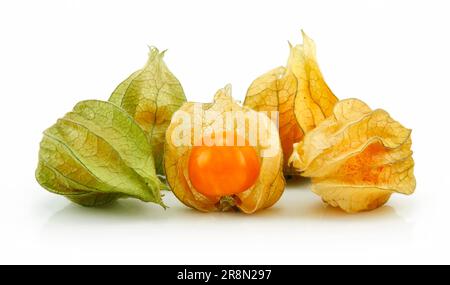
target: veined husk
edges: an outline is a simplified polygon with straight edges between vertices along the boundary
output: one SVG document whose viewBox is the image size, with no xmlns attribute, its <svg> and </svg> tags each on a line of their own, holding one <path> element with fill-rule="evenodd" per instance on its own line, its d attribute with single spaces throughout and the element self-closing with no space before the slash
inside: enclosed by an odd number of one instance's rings
<svg viewBox="0 0 450 285">
<path fill-rule="evenodd" d="M 160 190 L 164 186 L 156 175 L 155 166 L 152 154 L 152 148 L 148 141 L 145 133 L 125 111 L 112 103 L 95 100 L 81 101 L 68 113 L 45 131 L 40 145 L 38 166 L 36 170 L 36 178 L 39 184 L 50 192 L 64 196 L 73 202 L 85 206 L 99 206 L 113 201 L 119 198 L 133 197 L 148 202 L 153 202 L 165 207 L 162 201 Z"/>
<path fill-rule="evenodd" d="M 127 112 L 145 132 L 149 142 L 152 147 L 153 156 L 155 163 L 156 173 L 160 175 L 164 175 L 163 168 L 163 152 L 165 133 L 173 114 L 186 100 L 183 89 L 179 81 L 166 65 L 163 59 L 166 51 L 161 52 L 155 47 L 150 47 L 148 60 L 144 67 L 134 72 L 125 80 L 119 84 L 110 96 L 109 101 L 119 106 Z"/>
<path fill-rule="evenodd" d="M 415 186 L 415 179 L 413 171 L 414 163 L 412 156 L 410 135 L 411 131 L 392 119 L 386 111 L 380 109 L 372 110 L 363 102 L 356 99 L 347 99 L 338 102 L 333 109 L 333 114 L 322 122 L 313 130 L 306 134 L 302 141 L 294 145 L 294 151 L 289 161 L 303 176 L 312 178 L 312 191 L 322 197 L 323 201 L 335 207 L 339 207 L 348 212 L 355 212 L 374 209 L 386 203 L 392 193 L 410 194 L 414 192 Z"/>
<path fill-rule="evenodd" d="M 173 192 L 179 200 L 188 206 L 204 212 L 215 211 L 223 211 L 236 208 L 246 213 L 251 213 L 272 206 L 280 197 L 284 189 L 285 183 L 282 171 L 283 156 L 280 142 L 276 126 L 272 120 L 263 113 L 256 112 L 235 102 L 231 96 L 231 88 L 229 85 L 215 94 L 213 103 L 207 103 L 203 104 L 190 102 L 184 104 L 174 115 L 166 133 L 166 140 L 164 157 L 167 180 Z M 206 196 L 196 190 L 191 183 L 188 174 L 188 161 L 192 145 L 196 139 L 196 134 L 199 130 L 204 133 L 214 130 L 218 133 L 233 130 L 240 136 L 249 139 L 251 126 L 257 122 L 260 131 L 264 134 L 264 138 L 254 146 L 260 157 L 261 167 L 259 177 L 254 185 L 243 192 L 231 196 L 215 197 Z M 226 113 L 239 114 L 245 119 L 245 124 L 240 126 L 234 120 L 232 125 L 221 125 Z M 188 143 L 184 145 L 177 145 L 176 140 L 185 139 Z M 217 112 L 217 116 L 203 116 L 207 112 Z M 183 130 L 179 136 L 175 135 Z M 202 133 L 198 134 L 200 138 Z"/>
<path fill-rule="evenodd" d="M 286 67 L 278 67 L 264 74 L 253 81 L 249 88 L 244 102 L 244 106 L 249 107 L 257 111 L 279 111 L 279 133 L 283 149 L 285 161 L 284 170 L 285 174 L 297 174 L 287 163 L 293 151 L 293 144 L 299 142 L 303 139 L 304 135 L 313 129 L 327 117 L 331 114 L 334 105 L 338 100 L 332 92 L 324 80 L 316 59 L 316 50 L 314 42 L 302 31 L 303 39 L 303 44 L 294 46 L 290 45 L 290 53 Z"/>
</svg>

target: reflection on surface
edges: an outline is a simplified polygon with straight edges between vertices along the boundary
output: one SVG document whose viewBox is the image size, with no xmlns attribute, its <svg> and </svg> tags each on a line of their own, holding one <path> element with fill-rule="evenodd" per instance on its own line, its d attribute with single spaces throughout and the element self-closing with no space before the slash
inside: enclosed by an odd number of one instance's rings
<svg viewBox="0 0 450 285">
<path fill-rule="evenodd" d="M 237 212 L 223 212 L 203 213 L 189 208 L 180 203 L 170 192 L 166 193 L 165 200 L 169 208 L 166 210 L 155 204 L 147 203 L 132 199 L 123 199 L 102 207 L 84 207 L 68 202 L 67 206 L 53 214 L 48 221 L 48 224 L 65 224 L 72 221 L 86 223 L 103 221 L 104 222 L 114 221 L 123 222 L 144 222 L 174 220 L 187 220 L 191 219 L 208 220 L 232 219 L 245 220 L 304 220 L 320 220 L 325 219 L 329 220 L 342 221 L 354 220 L 365 221 L 374 219 L 381 220 L 402 219 L 389 204 L 372 211 L 349 214 L 339 209 L 327 205 L 321 202 L 320 198 L 313 193 L 306 189 L 309 185 L 309 181 L 299 180 L 289 186 L 280 200 L 275 206 L 258 212 L 251 215 Z M 297 187 L 300 185 L 304 186 L 301 188 Z"/>
<path fill-rule="evenodd" d="M 345 248 L 369 244 L 375 246 L 385 243 L 402 246 L 412 237 L 414 224 L 409 223 L 390 206 L 386 205 L 374 211 L 350 214 L 324 204 L 315 194 L 308 190 L 308 183 L 298 181 L 304 186 L 289 186 L 280 200 L 274 207 L 249 215 L 237 212 L 211 213 L 204 213 L 188 208 L 182 204 L 169 191 L 165 196 L 165 202 L 170 207 L 166 210 L 155 204 L 145 203 L 131 199 L 120 200 L 110 205 L 98 208 L 86 208 L 67 202 L 66 206 L 53 214 L 43 226 L 40 237 L 41 241 L 64 242 L 78 243 L 81 238 L 102 244 L 106 237 L 109 243 L 132 242 L 163 241 L 173 245 L 181 241 L 199 246 L 208 243 L 210 247 L 216 244 L 240 244 L 245 243 L 263 246 L 267 243 L 274 244 L 292 243 L 302 248 L 309 245 Z"/>
</svg>

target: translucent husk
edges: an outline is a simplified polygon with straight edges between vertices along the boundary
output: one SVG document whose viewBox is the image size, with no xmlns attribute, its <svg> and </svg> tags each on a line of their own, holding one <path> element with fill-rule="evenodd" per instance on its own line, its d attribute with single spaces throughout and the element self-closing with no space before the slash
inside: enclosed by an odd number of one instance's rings
<svg viewBox="0 0 450 285">
<path fill-rule="evenodd" d="M 251 213 L 272 206 L 280 197 L 284 189 L 285 183 L 282 171 L 283 156 L 280 142 L 276 126 L 272 120 L 263 113 L 259 113 L 240 105 L 231 98 L 231 86 L 219 90 L 215 95 L 213 103 L 202 104 L 189 102 L 184 104 L 174 115 L 166 133 L 166 140 L 164 158 L 167 180 L 173 192 L 179 200 L 188 206 L 204 212 L 215 211 L 225 211 L 233 209 L 238 209 L 246 213 Z M 243 192 L 231 196 L 215 197 L 206 196 L 196 190 L 189 179 L 188 168 L 188 160 L 192 146 L 196 140 L 196 132 L 206 133 L 214 130 L 218 133 L 233 130 L 241 137 L 247 138 L 251 136 L 249 129 L 254 123 L 258 123 L 258 128 L 263 134 L 262 139 L 254 146 L 260 158 L 261 165 L 259 177 L 254 185 Z M 218 127 L 224 119 L 225 114 L 235 114 L 245 119 L 245 124 L 239 125 L 236 120 L 230 125 L 222 124 L 222 128 Z M 218 116 L 203 116 L 204 112 L 217 112 Z M 181 146 L 176 142 L 184 141 L 189 143 Z"/>
<path fill-rule="evenodd" d="M 287 162 L 293 151 L 293 144 L 301 141 L 306 133 L 310 131 L 331 114 L 334 105 L 338 100 L 331 91 L 324 80 L 316 59 L 316 50 L 314 42 L 302 31 L 303 39 L 303 44 L 294 46 L 290 45 L 290 53 L 286 67 L 278 67 L 264 74 L 253 81 L 248 90 L 244 103 L 244 105 L 258 111 L 279 111 L 279 133 L 282 145 L 285 160 L 284 169 L 285 174 L 296 174 L 297 172 L 288 165 Z"/>
<path fill-rule="evenodd" d="M 392 193 L 412 194 L 416 185 L 413 171 L 414 163 L 412 158 L 410 130 L 391 118 L 387 112 L 380 109 L 372 110 L 362 101 L 355 99 L 347 99 L 338 102 L 334 107 L 332 115 L 307 134 L 301 142 L 294 145 L 294 151 L 289 161 L 303 176 L 312 178 L 312 191 L 322 197 L 323 201 L 335 207 L 339 207 L 348 212 L 355 212 L 374 209 L 386 203 Z"/>
</svg>

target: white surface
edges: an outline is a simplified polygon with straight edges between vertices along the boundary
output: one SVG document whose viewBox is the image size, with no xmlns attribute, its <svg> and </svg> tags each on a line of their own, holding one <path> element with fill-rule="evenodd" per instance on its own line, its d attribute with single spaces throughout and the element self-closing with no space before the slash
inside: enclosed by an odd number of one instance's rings
<svg viewBox="0 0 450 285">
<path fill-rule="evenodd" d="M 0 37 L 1 123 L 0 156 L 1 190 L 0 221 L 0 263 L 316 263 L 450 263 L 450 241 L 449 126 L 450 8 L 446 1 L 310 1 L 154 1 L 0 1 Z M 394 195 L 387 205 L 373 212 L 350 215 L 323 206 L 319 198 L 309 191 L 307 184 L 298 182 L 290 185 L 279 203 L 273 208 L 251 216 L 237 213 L 202 214 L 186 208 L 169 193 L 166 198 L 169 209 L 165 211 L 155 205 L 126 199 L 106 208 L 94 209 L 82 208 L 44 190 L 35 182 L 34 175 L 41 132 L 81 100 L 93 98 L 106 99 L 117 84 L 146 61 L 147 43 L 169 50 L 166 54 L 166 62 L 183 85 L 188 98 L 193 101 L 209 101 L 216 90 L 231 82 L 235 97 L 242 100 L 249 83 L 260 74 L 287 61 L 288 41 L 299 43 L 301 27 L 317 42 L 319 65 L 332 89 L 339 98 L 358 97 L 374 108 L 385 108 L 396 119 L 413 129 L 413 145 L 417 183 L 416 193 L 411 196 Z"/>
</svg>

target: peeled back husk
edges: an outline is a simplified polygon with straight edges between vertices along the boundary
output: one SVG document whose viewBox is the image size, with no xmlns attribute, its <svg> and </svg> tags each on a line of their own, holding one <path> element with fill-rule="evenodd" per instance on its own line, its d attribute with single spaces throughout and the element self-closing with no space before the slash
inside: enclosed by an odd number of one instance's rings
<svg viewBox="0 0 450 285">
<path fill-rule="evenodd" d="M 231 87 L 227 86 L 216 93 L 213 103 L 202 104 L 190 102 L 186 103 L 175 113 L 167 130 L 164 159 L 167 178 L 173 192 L 179 200 L 188 206 L 204 212 L 215 211 L 223 211 L 236 208 L 246 213 L 251 213 L 272 206 L 280 197 L 284 189 L 285 183 L 282 171 L 283 156 L 281 146 L 276 126 L 272 120 L 264 114 L 242 106 L 233 100 L 231 96 Z M 215 129 L 220 133 L 224 131 L 234 131 L 240 136 L 246 138 L 250 137 L 249 129 L 256 123 L 263 137 L 254 147 L 260 158 L 261 165 L 259 177 L 254 185 L 243 192 L 230 196 L 214 197 L 206 196 L 196 190 L 190 181 L 188 173 L 188 159 L 198 131 L 205 133 L 215 126 L 221 125 L 226 114 L 238 115 L 246 121 L 240 128 L 236 122 L 230 125 Z M 212 112 L 215 116 L 206 116 L 207 112 Z M 181 145 L 179 141 L 185 141 Z"/>
</svg>

